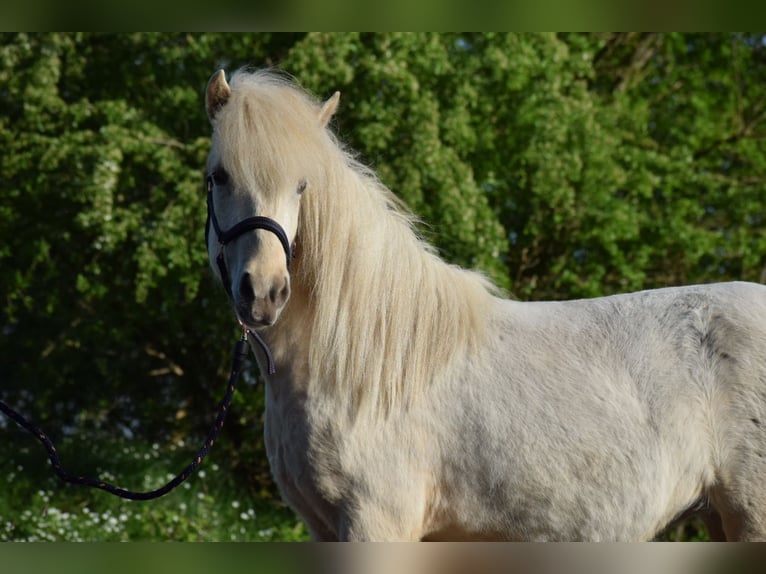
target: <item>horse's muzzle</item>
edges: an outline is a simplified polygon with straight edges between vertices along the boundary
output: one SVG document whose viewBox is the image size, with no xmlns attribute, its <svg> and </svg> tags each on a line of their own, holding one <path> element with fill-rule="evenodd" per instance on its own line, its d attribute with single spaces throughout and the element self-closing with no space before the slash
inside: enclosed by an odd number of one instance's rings
<svg viewBox="0 0 766 574">
<path fill-rule="evenodd" d="M 255 328 L 270 326 L 275 323 L 290 296 L 290 281 L 288 275 L 279 275 L 266 278 L 258 278 L 245 271 L 241 276 L 234 294 L 235 306 L 239 320 L 247 327 Z"/>
</svg>

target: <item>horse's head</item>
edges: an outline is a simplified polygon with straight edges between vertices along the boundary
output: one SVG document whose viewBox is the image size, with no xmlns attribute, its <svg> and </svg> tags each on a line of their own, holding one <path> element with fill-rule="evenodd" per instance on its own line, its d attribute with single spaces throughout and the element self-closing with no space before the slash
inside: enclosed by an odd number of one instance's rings
<svg viewBox="0 0 766 574">
<path fill-rule="evenodd" d="M 213 127 L 212 145 L 207 164 L 208 213 L 207 246 L 211 263 L 233 303 L 240 323 L 249 328 L 267 327 L 275 323 L 290 296 L 290 262 L 298 229 L 301 198 L 310 183 L 310 142 L 312 133 L 322 131 L 337 107 L 338 93 L 322 106 L 316 106 L 295 88 L 271 75 L 263 75 L 264 81 L 258 82 L 259 75 L 246 74 L 240 82 L 235 75 L 230 86 L 222 69 L 211 77 L 206 90 L 206 111 Z"/>
</svg>

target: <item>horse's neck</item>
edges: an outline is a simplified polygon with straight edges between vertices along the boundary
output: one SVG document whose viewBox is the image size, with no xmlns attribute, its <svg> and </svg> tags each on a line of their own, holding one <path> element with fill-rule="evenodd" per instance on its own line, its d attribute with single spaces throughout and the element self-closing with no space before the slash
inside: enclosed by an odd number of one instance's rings
<svg viewBox="0 0 766 574">
<path fill-rule="evenodd" d="M 283 368 L 291 388 L 311 391 L 310 386 L 317 383 L 318 392 L 328 395 L 338 393 L 347 402 L 361 398 L 383 408 L 408 401 L 484 337 L 489 297 L 488 284 L 479 276 L 448 265 L 432 254 L 417 238 L 405 216 L 395 210 L 384 196 L 362 196 L 356 202 L 348 195 L 335 197 L 335 202 L 309 214 L 308 220 L 323 222 L 326 227 L 300 230 L 309 246 L 300 252 L 293 275 L 293 291 L 290 302 L 268 338 L 279 369 Z M 374 194 L 382 191 L 370 188 L 352 191 Z"/>
<path fill-rule="evenodd" d="M 353 320 L 374 321 L 378 318 L 368 313 L 367 317 L 350 317 L 344 312 L 342 317 L 319 313 L 319 308 L 327 305 L 343 308 L 357 295 L 355 282 L 351 278 L 365 273 L 364 266 L 375 258 L 372 254 L 389 247 L 390 238 L 381 231 L 387 226 L 381 224 L 379 232 L 364 226 L 360 221 L 380 220 L 397 216 L 386 210 L 382 210 L 371 202 L 355 202 L 349 197 L 340 195 L 334 202 L 311 207 L 314 220 L 330 223 L 330 227 L 310 230 L 315 236 L 312 241 L 318 242 L 320 236 L 331 234 L 338 239 L 331 248 L 315 249 L 313 256 L 300 239 L 308 230 L 299 229 L 297 245 L 297 257 L 293 262 L 291 297 L 277 324 L 267 332 L 266 338 L 274 356 L 278 373 L 287 373 L 286 377 L 276 376 L 280 384 L 289 385 L 296 391 L 306 391 L 316 374 L 309 370 L 309 349 L 318 342 L 313 336 L 314 331 L 328 327 L 327 323 L 334 322 L 341 332 L 352 333 L 358 327 Z M 336 194 L 340 190 L 348 192 L 348 185 L 353 186 L 351 194 L 377 193 L 365 188 L 353 173 L 344 181 L 335 181 L 331 188 L 322 192 Z M 324 298 L 317 286 L 325 273 L 333 273 L 327 269 L 334 269 L 341 282 L 337 284 L 336 295 L 327 297 L 328 289 L 324 290 Z M 340 363 L 336 349 L 326 348 L 323 360 L 327 364 Z M 354 210 L 360 217 L 347 218 L 347 210 Z M 408 239 L 417 244 L 416 236 L 409 231 Z M 337 225 L 338 221 L 344 221 L 344 227 Z M 362 217 L 362 210 L 368 210 Z M 346 320 L 342 326 L 337 323 Z"/>
</svg>

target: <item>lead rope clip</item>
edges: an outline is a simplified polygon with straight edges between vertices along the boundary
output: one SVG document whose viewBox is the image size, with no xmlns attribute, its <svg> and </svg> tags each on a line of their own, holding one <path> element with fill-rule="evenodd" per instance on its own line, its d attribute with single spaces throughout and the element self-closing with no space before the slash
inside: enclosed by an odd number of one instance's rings
<svg viewBox="0 0 766 574">
<path fill-rule="evenodd" d="M 267 363 L 267 371 L 269 375 L 274 375 L 276 372 L 273 356 L 267 344 L 257 332 L 249 329 L 238 320 L 241 330 L 242 328 L 242 335 L 240 342 L 248 342 L 248 336 L 253 338 L 256 341 L 263 351 L 266 357 Z"/>
</svg>

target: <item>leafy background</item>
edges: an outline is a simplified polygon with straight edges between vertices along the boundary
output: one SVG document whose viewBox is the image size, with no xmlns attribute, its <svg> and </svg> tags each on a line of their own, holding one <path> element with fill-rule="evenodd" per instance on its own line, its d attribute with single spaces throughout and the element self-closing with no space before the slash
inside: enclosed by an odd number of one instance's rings
<svg viewBox="0 0 766 574">
<path fill-rule="evenodd" d="M 766 45 L 763 34 L 609 33 L 587 34 L 381 34 L 331 33 L 187 34 L 5 34 L 0 37 L 0 395 L 52 432 L 66 466 L 76 472 L 105 475 L 129 487 L 152 488 L 186 463 L 205 433 L 223 385 L 235 330 L 222 293 L 210 278 L 203 239 L 205 212 L 202 171 L 210 137 L 201 97 L 208 77 L 218 68 L 279 66 L 321 98 L 341 90 L 341 107 L 332 127 L 423 220 L 422 231 L 448 261 L 481 270 L 519 299 L 559 299 L 594 296 L 660 286 L 735 279 L 766 281 Z M 261 434 L 263 399 L 252 368 L 236 398 L 235 408 L 203 474 L 192 479 L 187 488 L 156 503 L 125 503 L 58 483 L 49 476 L 40 446 L 12 425 L 0 420 L 0 540 L 305 540 L 305 528 L 281 502 L 270 480 Z M 697 523 L 686 523 L 664 535 L 673 540 L 705 537 Z"/>
</svg>

